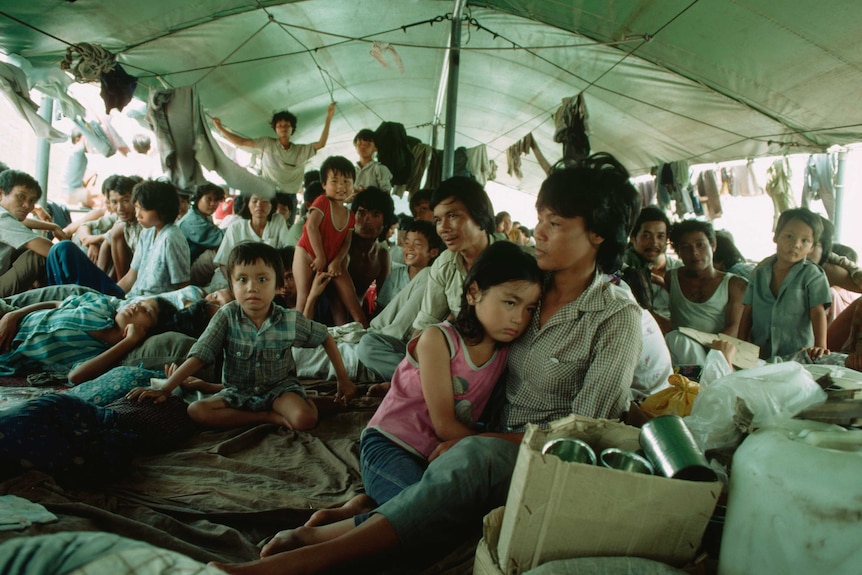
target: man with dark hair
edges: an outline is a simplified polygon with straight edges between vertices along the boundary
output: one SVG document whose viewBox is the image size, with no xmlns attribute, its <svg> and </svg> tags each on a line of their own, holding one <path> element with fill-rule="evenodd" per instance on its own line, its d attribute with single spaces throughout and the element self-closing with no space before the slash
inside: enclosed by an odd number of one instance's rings
<svg viewBox="0 0 862 575">
<path fill-rule="evenodd" d="M 334 101 L 329 106 L 323 130 L 318 141 L 311 144 L 299 144 L 291 142 L 291 137 L 295 132 L 297 124 L 296 116 L 286 110 L 273 115 L 271 125 L 278 138 L 266 137 L 251 139 L 240 136 L 224 128 L 219 118 L 213 118 L 214 125 L 225 138 L 235 145 L 261 150 L 261 169 L 263 177 L 277 184 L 279 189 L 288 194 L 291 202 L 288 226 L 292 223 L 296 214 L 296 196 L 303 182 L 304 168 L 307 161 L 326 145 L 336 105 Z"/>
<path fill-rule="evenodd" d="M 21 171 L 8 169 L 0 173 L 0 240 L 0 297 L 5 297 L 28 290 L 38 281 L 45 281 L 45 258 L 53 245 L 50 241 L 27 227 L 23 223 L 41 196 L 41 187 L 33 177 Z"/>
<path fill-rule="evenodd" d="M 396 220 L 393 201 L 390 195 L 377 187 L 369 187 L 356 195 L 351 207 L 356 219 L 353 235 L 349 251 L 348 271 L 353 281 L 357 296 L 362 299 L 372 282 L 376 281 L 378 289 L 382 287 L 391 269 L 391 263 L 388 251 L 381 242 L 386 242 L 386 232 Z"/>
<path fill-rule="evenodd" d="M 625 252 L 622 266 L 634 268 L 650 282 L 651 300 L 650 310 L 656 317 L 660 324 L 669 317 L 669 300 L 668 293 L 664 288 L 665 271 L 682 266 L 681 261 L 666 256 L 668 233 L 670 229 L 670 222 L 664 211 L 653 205 L 642 209 L 630 234 L 630 243 Z"/>
<path fill-rule="evenodd" d="M 716 236 L 711 223 L 694 220 L 686 220 L 673 225 L 670 235 L 671 243 L 683 262 L 682 267 L 666 271 L 664 284 L 669 294 L 670 324 L 671 331 L 665 329 L 667 343 L 673 362 L 678 365 L 690 364 L 703 365 L 706 359 L 706 351 L 703 346 L 679 332 L 677 328 L 686 327 L 709 333 L 722 333 L 737 338 L 743 308 L 742 302 L 747 286 L 747 281 L 740 277 L 717 270 L 713 264 L 713 252 L 716 246 Z"/>
</svg>

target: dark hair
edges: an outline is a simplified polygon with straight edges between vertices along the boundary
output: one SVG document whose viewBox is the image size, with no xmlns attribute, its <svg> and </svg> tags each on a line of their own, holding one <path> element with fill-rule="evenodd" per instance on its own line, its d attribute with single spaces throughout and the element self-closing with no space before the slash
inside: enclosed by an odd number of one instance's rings
<svg viewBox="0 0 862 575">
<path fill-rule="evenodd" d="M 177 312 L 177 308 L 170 301 L 165 298 L 159 297 L 152 298 L 156 301 L 158 308 L 158 312 L 155 325 L 148 331 L 147 335 L 149 336 L 168 331 L 173 322 L 175 316 Z"/>
<path fill-rule="evenodd" d="M 831 251 L 837 255 L 845 257 L 849 260 L 853 262 L 857 262 L 858 258 L 857 252 L 851 247 L 843 244 L 837 243 L 833 243 Z"/>
<path fill-rule="evenodd" d="M 315 181 L 307 186 L 303 194 L 304 202 L 309 205 L 315 201 L 318 197 L 325 194 L 325 191 L 322 184 L 318 181 Z"/>
<path fill-rule="evenodd" d="M 398 231 L 406 231 L 407 227 L 412 222 L 416 219 L 404 213 L 397 213 L 396 217 L 398 224 Z"/>
<path fill-rule="evenodd" d="M 234 209 L 234 213 L 236 213 L 244 219 L 251 219 L 251 214 L 249 206 L 250 200 L 252 196 L 256 195 L 255 193 L 250 196 L 241 195 L 235 200 Z M 271 206 L 271 210 L 267 216 L 267 221 L 271 221 L 273 215 L 277 213 L 277 208 L 279 204 L 277 197 L 268 198 L 260 195 L 256 196 L 261 200 L 270 202 Z M 241 196 L 242 200 L 239 212 L 236 209 L 236 203 Z"/>
<path fill-rule="evenodd" d="M 356 212 L 359 208 L 363 208 L 369 211 L 379 213 L 383 215 L 383 226 L 380 234 L 377 240 L 385 242 L 389 228 L 397 221 L 395 214 L 394 202 L 389 194 L 374 186 L 369 186 L 355 196 L 351 205 L 351 211 Z"/>
<path fill-rule="evenodd" d="M 286 110 L 277 112 L 272 116 L 270 124 L 273 130 L 275 129 L 277 122 L 284 120 L 290 123 L 292 127 L 292 132 L 296 133 L 297 121 L 297 117 L 293 114 Z"/>
<path fill-rule="evenodd" d="M 738 263 L 743 263 L 746 261 L 744 257 L 735 245 L 734 240 L 731 234 L 724 230 L 719 230 L 715 232 L 716 239 L 715 244 L 716 246 L 713 252 L 713 265 L 727 272 L 732 267 Z"/>
<path fill-rule="evenodd" d="M 438 255 L 446 249 L 445 244 L 436 232 L 436 226 L 431 222 L 423 220 L 411 220 L 404 228 L 405 233 L 414 232 L 422 234 L 426 239 L 428 243 L 429 249 L 438 249 Z"/>
<path fill-rule="evenodd" d="M 835 228 L 831 221 L 823 216 L 819 216 L 822 226 L 819 243 L 822 249 L 820 259 L 817 263 L 821 266 L 827 262 L 830 253 L 833 251 L 834 235 Z"/>
<path fill-rule="evenodd" d="M 635 221 L 630 233 L 630 235 L 635 236 L 640 232 L 642 225 L 646 222 L 660 221 L 665 223 L 666 228 L 669 233 L 671 228 L 671 224 L 667 215 L 664 210 L 654 206 L 648 206 L 643 208 Z"/>
<path fill-rule="evenodd" d="M 195 338 L 199 338 L 205 330 L 211 319 L 209 311 L 210 302 L 205 299 L 201 299 L 188 306 L 181 309 L 176 312 L 171 320 L 167 325 L 167 331 L 176 331 Z"/>
<path fill-rule="evenodd" d="M 295 194 L 289 194 L 286 192 L 280 191 L 276 191 L 275 196 L 278 205 L 285 205 L 290 206 L 290 197 L 293 196 L 295 197 Z"/>
<path fill-rule="evenodd" d="M 612 155 L 605 153 L 596 153 L 571 166 L 555 168 L 541 186 L 536 203 L 537 210 L 547 209 L 564 218 L 583 217 L 586 230 L 594 233 L 605 240 L 597 247 L 596 264 L 602 272 L 613 273 L 619 268 L 624 250 L 627 244 L 632 221 L 636 219 L 640 208 L 641 196 L 629 179 L 629 173 Z"/>
<path fill-rule="evenodd" d="M 498 241 L 487 247 L 473 263 L 462 285 L 461 307 L 454 324 L 465 340 L 469 343 L 476 343 L 481 340 L 485 333 L 484 328 L 476 315 L 475 306 L 468 303 L 467 298 L 470 286 L 475 283 L 480 292 L 484 293 L 492 287 L 512 281 L 529 281 L 541 286 L 543 282 L 543 273 L 539 268 L 534 257 L 515 244 L 507 241 Z"/>
<path fill-rule="evenodd" d="M 306 188 L 314 182 L 319 182 L 320 178 L 320 170 L 310 170 L 305 172 L 303 177 L 304 183 L 304 187 Z"/>
<path fill-rule="evenodd" d="M 199 185 L 194 188 L 194 192 L 190 200 L 196 210 L 198 201 L 211 192 L 217 201 L 221 201 L 224 200 L 226 194 L 224 188 L 213 183 L 207 182 L 207 183 Z"/>
<path fill-rule="evenodd" d="M 482 185 L 472 178 L 464 176 L 454 176 L 442 182 L 433 193 L 430 202 L 430 207 L 433 211 L 436 206 L 449 198 L 453 198 L 463 203 L 472 219 L 488 234 L 494 233 L 496 229 L 493 206 Z"/>
<path fill-rule="evenodd" d="M 40 196 L 42 193 L 41 186 L 33 177 L 26 173 L 18 170 L 8 169 L 0 172 L 0 189 L 5 196 L 11 193 L 12 189 L 18 186 L 24 187 L 32 191 L 36 191 Z"/>
<path fill-rule="evenodd" d="M 501 211 L 495 215 L 495 225 L 498 226 L 502 222 L 505 217 L 509 217 L 511 222 L 511 217 L 509 213 L 506 211 Z"/>
<path fill-rule="evenodd" d="M 780 214 L 775 230 L 774 238 L 777 237 L 781 230 L 792 220 L 798 220 L 810 227 L 813 232 L 813 244 L 821 243 L 821 237 L 824 230 L 823 224 L 824 218 L 806 208 L 794 208 L 785 211 Z M 831 250 L 831 235 L 828 242 Z M 824 245 L 824 253 L 828 253 L 826 251 Z"/>
<path fill-rule="evenodd" d="M 716 235 L 711 223 L 692 219 L 676 222 L 669 231 L 669 238 L 675 250 L 677 245 L 683 236 L 690 233 L 700 232 L 704 234 L 712 247 L 716 245 Z"/>
<path fill-rule="evenodd" d="M 143 209 L 150 210 L 155 210 L 164 225 L 172 224 L 177 218 L 179 211 L 179 197 L 176 189 L 173 184 L 152 180 L 145 180 L 135 185 L 133 192 L 133 201 L 139 204 Z"/>
<path fill-rule="evenodd" d="M 273 268 L 276 278 L 276 287 L 279 288 L 283 287 L 284 266 L 281 256 L 276 248 L 262 242 L 244 242 L 235 246 L 230 253 L 227 263 L 228 273 L 228 281 L 232 291 L 232 278 L 235 267 L 239 265 L 248 265 L 253 264 L 260 260 L 266 265 Z"/>
<path fill-rule="evenodd" d="M 361 129 L 356 135 L 353 140 L 353 144 L 356 145 L 359 140 L 375 143 L 375 135 L 373 130 L 367 129 Z"/>
<path fill-rule="evenodd" d="M 320 169 L 320 181 L 324 185 L 330 173 L 337 174 L 341 174 L 345 176 L 349 176 L 351 179 L 355 179 L 355 168 L 352 162 L 343 156 L 329 156 L 322 162 Z"/>
<path fill-rule="evenodd" d="M 629 266 L 620 272 L 621 279 L 627 284 L 640 307 L 647 310 L 653 310 L 652 299 L 652 294 L 650 284 L 649 271 L 638 267 Z"/>
<path fill-rule="evenodd" d="M 151 144 L 150 138 L 143 134 L 138 134 L 133 137 L 132 144 L 133 149 L 137 152 L 141 154 L 145 154 L 149 151 Z"/>
<path fill-rule="evenodd" d="M 415 209 L 421 202 L 425 201 L 429 202 L 429 207 L 433 191 L 434 190 L 427 188 L 423 189 L 420 189 L 409 196 L 409 208 L 412 214 L 415 216 Z"/>
<path fill-rule="evenodd" d="M 141 180 L 137 180 L 133 177 L 125 176 L 117 176 L 112 186 L 107 189 L 106 197 L 109 195 L 110 191 L 114 191 L 123 196 L 133 194 L 134 188 Z"/>
</svg>

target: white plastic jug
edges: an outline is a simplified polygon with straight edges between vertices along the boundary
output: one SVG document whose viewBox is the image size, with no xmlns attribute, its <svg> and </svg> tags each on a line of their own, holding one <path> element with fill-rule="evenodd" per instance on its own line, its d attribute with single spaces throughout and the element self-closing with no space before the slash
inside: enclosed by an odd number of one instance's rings
<svg viewBox="0 0 862 575">
<path fill-rule="evenodd" d="M 843 575 L 862 574 L 862 431 L 827 426 L 797 422 L 794 429 L 763 429 L 747 437 L 733 456 L 727 511 L 719 559 L 719 575 Z"/>
</svg>

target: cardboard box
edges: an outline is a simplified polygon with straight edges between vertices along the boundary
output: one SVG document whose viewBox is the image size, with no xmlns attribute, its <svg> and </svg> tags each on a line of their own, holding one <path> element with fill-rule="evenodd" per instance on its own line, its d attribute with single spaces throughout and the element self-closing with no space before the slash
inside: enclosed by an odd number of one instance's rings
<svg viewBox="0 0 862 575">
<path fill-rule="evenodd" d="M 522 442 L 509 491 L 497 547 L 497 563 L 505 575 L 517 575 L 548 561 L 574 557 L 605 556 L 638 556 L 678 566 L 684 565 L 693 559 L 722 489 L 721 482 L 705 483 L 676 480 L 563 461 L 555 456 L 541 454 L 542 447 L 547 441 L 560 437 L 576 437 L 588 442 L 597 453 L 608 446 L 637 451 L 639 430 L 618 422 L 571 416 L 554 423 L 549 431 L 530 425 Z"/>
</svg>

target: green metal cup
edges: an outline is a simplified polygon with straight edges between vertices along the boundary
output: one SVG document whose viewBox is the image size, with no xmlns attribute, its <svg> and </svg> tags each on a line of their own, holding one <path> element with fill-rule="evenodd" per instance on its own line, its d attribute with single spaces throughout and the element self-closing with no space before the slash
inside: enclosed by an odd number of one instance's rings
<svg viewBox="0 0 862 575">
<path fill-rule="evenodd" d="M 590 465 L 596 465 L 596 455 L 592 448 L 584 441 L 574 438 L 558 438 L 549 441 L 542 447 L 542 453 L 553 455 L 564 461 L 569 462 L 584 463 Z"/>
<path fill-rule="evenodd" d="M 699 448 L 693 436 L 681 418 L 675 415 L 664 415 L 651 420 L 642 427 L 639 439 L 640 446 L 658 474 L 671 478 L 693 481 L 716 481 L 717 477 Z"/>
</svg>

